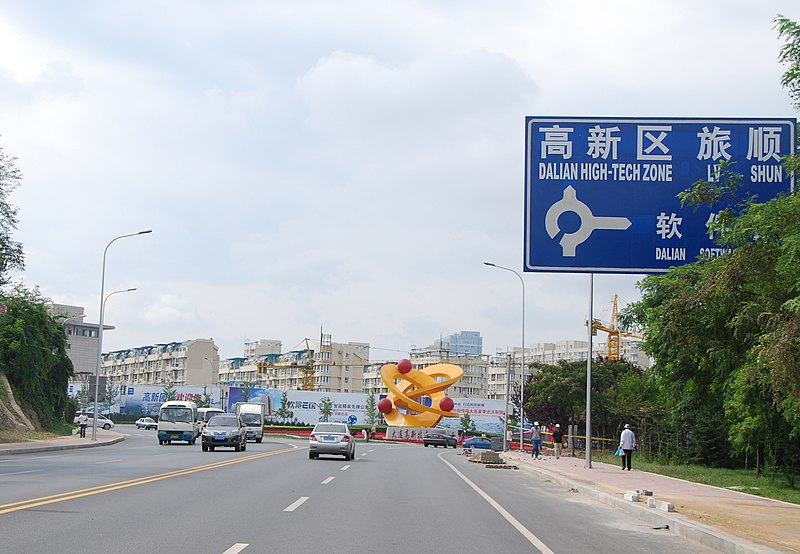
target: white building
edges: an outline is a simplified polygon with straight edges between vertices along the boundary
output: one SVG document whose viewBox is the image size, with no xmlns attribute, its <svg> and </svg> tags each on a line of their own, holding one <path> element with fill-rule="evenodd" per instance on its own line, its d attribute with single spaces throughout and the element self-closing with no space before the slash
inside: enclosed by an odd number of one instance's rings
<svg viewBox="0 0 800 554">
<path fill-rule="evenodd" d="M 221 364 L 219 374 L 219 382 L 226 384 L 249 382 L 261 387 L 285 390 L 300 390 L 304 388 L 303 377 L 309 374 L 309 367 L 313 368 L 313 390 L 321 392 L 336 392 L 359 393 L 363 392 L 364 368 L 369 365 L 369 344 L 353 342 L 343 343 L 335 343 L 331 341 L 331 336 L 323 334 L 316 349 L 304 348 L 284 353 L 274 352 L 247 356 L 254 350 L 245 343 L 245 357 L 225 359 Z"/>
<path fill-rule="evenodd" d="M 218 382 L 219 366 L 219 358 L 218 349 L 212 339 L 194 339 L 184 341 L 135 347 L 103 354 L 100 375 L 107 377 L 111 384 L 123 386 L 134 384 L 162 385 L 170 383 L 176 385 L 211 385 Z"/>
</svg>

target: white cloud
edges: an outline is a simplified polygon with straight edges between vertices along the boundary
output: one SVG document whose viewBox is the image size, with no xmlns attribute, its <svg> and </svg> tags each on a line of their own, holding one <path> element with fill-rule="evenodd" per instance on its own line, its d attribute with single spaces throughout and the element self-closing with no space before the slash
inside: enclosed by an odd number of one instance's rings
<svg viewBox="0 0 800 554">
<path fill-rule="evenodd" d="M 486 260 L 517 269 L 522 265 L 524 115 L 792 116 L 788 97 L 779 85 L 778 42 L 771 20 L 778 12 L 800 20 L 795 2 L 677 2 L 654 4 L 630 0 L 601 3 L 453 2 L 166 3 L 130 4 L 75 2 L 45 11 L 18 1 L 0 7 L 0 144 L 24 172 L 23 186 L 10 198 L 21 208 L 18 234 L 28 258 L 24 279 L 58 302 L 82 305 L 96 319 L 103 248 L 116 235 L 152 227 L 153 234 L 115 243 L 108 255 L 107 290 L 136 286 L 138 291 L 111 300 L 106 320 L 117 328 L 104 338 L 109 349 L 212 336 L 225 356 L 240 355 L 243 339 L 276 338 L 289 348 L 324 329 L 338 341 L 370 341 L 379 358 L 463 329 L 482 331 L 486 353 L 520 342 L 521 289 L 515 276 L 482 265 Z M 526 338 L 531 342 L 584 337 L 589 300 L 587 275 L 526 274 Z M 602 313 L 616 291 L 626 300 L 636 300 L 635 276 L 602 275 L 595 277 L 595 308 Z"/>
</svg>

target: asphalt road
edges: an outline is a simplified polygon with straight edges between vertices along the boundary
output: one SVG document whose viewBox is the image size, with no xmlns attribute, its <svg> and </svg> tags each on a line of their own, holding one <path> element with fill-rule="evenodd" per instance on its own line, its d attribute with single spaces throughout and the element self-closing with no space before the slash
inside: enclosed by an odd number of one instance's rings
<svg viewBox="0 0 800 554">
<path fill-rule="evenodd" d="M 553 552 L 666 553 L 707 551 L 664 530 L 654 530 L 616 510 L 536 478 L 521 470 L 492 470 L 467 460 L 460 450 L 382 443 L 358 443 L 354 461 L 332 456 L 309 461 L 304 441 L 265 438 L 262 444 L 249 443 L 246 453 L 225 449 L 204 453 L 199 444 L 159 446 L 154 432 L 121 425 L 116 429 L 129 435 L 124 442 L 108 447 L 0 457 L 0 546 L 4 552 L 27 553 L 63 552 L 98 553 L 220 553 L 284 551 L 289 552 Z"/>
</svg>

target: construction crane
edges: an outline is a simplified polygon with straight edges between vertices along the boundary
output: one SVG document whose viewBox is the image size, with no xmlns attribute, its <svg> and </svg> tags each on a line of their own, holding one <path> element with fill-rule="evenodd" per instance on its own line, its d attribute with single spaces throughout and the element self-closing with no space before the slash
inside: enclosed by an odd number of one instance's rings
<svg viewBox="0 0 800 554">
<path fill-rule="evenodd" d="M 604 322 L 599 319 L 593 318 L 592 323 L 593 334 L 595 329 L 608 333 L 607 348 L 607 361 L 613 362 L 617 362 L 621 360 L 621 337 L 644 338 L 641 334 L 630 332 L 620 328 L 618 320 L 618 296 L 615 292 L 613 299 L 611 318 L 611 323 Z"/>
<path fill-rule="evenodd" d="M 305 337 L 307 359 L 305 365 L 301 367 L 301 385 L 300 390 L 312 391 L 315 390 L 314 379 L 314 363 L 313 354 L 310 348 L 309 339 Z"/>
</svg>

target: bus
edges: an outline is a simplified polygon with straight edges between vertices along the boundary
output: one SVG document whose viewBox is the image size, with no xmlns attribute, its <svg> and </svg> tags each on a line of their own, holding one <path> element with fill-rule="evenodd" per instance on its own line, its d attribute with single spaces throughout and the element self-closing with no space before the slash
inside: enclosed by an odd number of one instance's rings
<svg viewBox="0 0 800 554">
<path fill-rule="evenodd" d="M 187 441 L 187 443 L 193 445 L 199 435 L 198 412 L 196 403 L 188 401 L 167 401 L 161 405 L 159 411 L 157 432 L 159 445 L 170 444 L 174 440 Z"/>
</svg>

